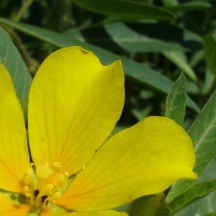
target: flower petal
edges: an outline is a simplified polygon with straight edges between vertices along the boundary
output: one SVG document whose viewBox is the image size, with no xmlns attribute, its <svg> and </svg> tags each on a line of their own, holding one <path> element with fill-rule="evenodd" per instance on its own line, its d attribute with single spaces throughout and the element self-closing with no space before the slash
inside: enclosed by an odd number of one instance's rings
<svg viewBox="0 0 216 216">
<path fill-rule="evenodd" d="M 66 208 L 81 211 L 101 210 L 115 207 L 129 202 L 141 196 L 158 193 L 164 190 L 177 180 L 181 178 L 196 178 L 196 174 L 192 172 L 195 161 L 195 157 L 191 140 L 185 131 L 173 121 L 164 117 L 148 117 L 132 127 L 119 133 L 108 140 L 106 144 L 101 147 L 87 166 L 74 180 L 64 194 L 60 198 L 57 203 Z"/>
<path fill-rule="evenodd" d="M 84 212 L 74 212 L 61 215 L 59 216 L 128 216 L 128 214 L 124 212 L 119 212 L 110 210 L 106 210 L 104 211 L 100 211 Z"/>
<path fill-rule="evenodd" d="M 124 91 L 123 86 L 124 78 L 120 62 L 118 61 L 108 66 L 103 66 L 94 54 L 79 47 L 69 47 L 60 50 L 54 53 L 47 58 L 41 66 L 34 79 L 30 90 L 29 115 L 29 124 L 30 146 L 33 159 L 36 165 L 43 162 L 53 163 L 58 162 L 62 163 L 63 169 L 71 174 L 75 173 L 80 170 L 85 163 L 90 159 L 95 151 L 105 140 L 110 133 L 119 117 L 122 110 L 124 99 Z"/>
<path fill-rule="evenodd" d="M 27 143 L 26 138 L 26 132 L 22 110 L 18 100 L 16 96 L 10 76 L 3 64 L 0 64 L 0 174 L 0 188 L 6 190 L 13 192 L 21 192 L 21 187 L 20 182 L 23 176 L 29 165 L 29 159 Z"/>
<path fill-rule="evenodd" d="M 54 216 L 54 214 L 53 214 L 49 211 L 42 211 L 40 214 L 40 216 Z M 60 215 L 58 214 L 60 216 L 62 215 L 60 213 Z"/>
<path fill-rule="evenodd" d="M 26 216 L 29 210 L 29 206 L 25 205 L 21 205 L 15 204 L 8 198 L 1 193 L 0 194 L 0 201 L 1 205 L 0 210 L 0 215 L 9 216 L 15 216 L 13 215 L 20 216 Z"/>
</svg>

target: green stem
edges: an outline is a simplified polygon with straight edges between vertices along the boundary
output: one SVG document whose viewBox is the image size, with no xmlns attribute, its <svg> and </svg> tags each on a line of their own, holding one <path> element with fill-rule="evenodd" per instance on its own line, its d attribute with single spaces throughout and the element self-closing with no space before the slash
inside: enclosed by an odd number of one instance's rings
<svg viewBox="0 0 216 216">
<path fill-rule="evenodd" d="M 14 18 L 15 19 L 13 20 L 18 22 L 22 17 L 26 11 L 31 5 L 33 2 L 33 0 L 25 0 L 21 7 Z"/>
</svg>

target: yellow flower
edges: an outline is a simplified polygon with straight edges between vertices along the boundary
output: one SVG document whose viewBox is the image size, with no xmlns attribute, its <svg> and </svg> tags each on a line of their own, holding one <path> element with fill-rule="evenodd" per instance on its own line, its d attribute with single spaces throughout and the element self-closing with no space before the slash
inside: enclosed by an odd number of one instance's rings
<svg viewBox="0 0 216 216">
<path fill-rule="evenodd" d="M 130 128 L 108 138 L 121 114 L 124 101 L 124 77 L 120 61 L 115 62 L 108 66 L 103 66 L 94 54 L 79 47 L 70 47 L 59 50 L 48 57 L 41 66 L 34 79 L 30 90 L 28 110 L 28 140 L 21 108 L 15 93 L 10 76 L 4 66 L 0 63 L 0 185 L 1 190 L 0 197 L 0 215 L 9 216 L 40 215 L 44 216 L 55 215 L 57 206 L 62 207 L 60 215 L 75 216 L 122 216 L 127 214 L 114 211 L 109 209 L 129 202 L 141 196 L 158 193 L 169 187 L 172 183 L 181 178 L 196 178 L 196 174 L 192 170 L 195 162 L 195 158 L 191 140 L 185 131 L 170 119 L 163 117 L 150 117 L 146 118 Z"/>
</svg>

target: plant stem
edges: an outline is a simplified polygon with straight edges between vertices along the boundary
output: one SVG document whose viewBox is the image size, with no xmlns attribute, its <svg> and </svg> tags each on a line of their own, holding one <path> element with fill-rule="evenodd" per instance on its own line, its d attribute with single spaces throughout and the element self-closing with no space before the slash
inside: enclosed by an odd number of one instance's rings
<svg viewBox="0 0 216 216">
<path fill-rule="evenodd" d="M 15 19 L 13 20 L 18 22 L 22 17 L 28 8 L 30 7 L 34 0 L 25 0 L 21 7 L 14 18 Z"/>
</svg>

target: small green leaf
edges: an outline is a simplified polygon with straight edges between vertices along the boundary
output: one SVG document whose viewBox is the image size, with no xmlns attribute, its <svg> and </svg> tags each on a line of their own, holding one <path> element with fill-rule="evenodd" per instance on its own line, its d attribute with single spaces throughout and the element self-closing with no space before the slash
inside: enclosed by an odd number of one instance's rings
<svg viewBox="0 0 216 216">
<path fill-rule="evenodd" d="M 198 175 L 198 179 L 194 181 L 184 180 L 177 182 L 172 188 L 168 194 L 166 200 L 173 207 L 172 211 L 177 211 L 183 207 L 183 206 L 197 198 L 205 195 L 211 192 L 216 186 L 216 172 L 215 174 L 216 166 L 216 154 L 215 156 L 216 148 L 216 135 L 216 117 L 215 113 L 216 107 L 216 90 L 210 98 L 197 118 L 189 130 L 189 134 L 193 141 L 197 159 L 196 164 L 194 170 Z"/>
<path fill-rule="evenodd" d="M 216 75 L 216 35 L 212 34 L 213 35 L 209 35 L 205 37 L 204 44 L 204 48 L 205 58 L 208 66 L 211 72 L 215 75 Z"/>
<path fill-rule="evenodd" d="M 180 125 L 184 124 L 183 123 L 184 118 L 185 114 L 185 101 L 186 95 L 185 82 L 185 78 L 183 72 L 178 79 L 174 84 L 172 88 L 167 97 L 166 101 L 166 105 L 165 116 L 166 116 L 174 120 Z"/>
<path fill-rule="evenodd" d="M 165 204 L 164 199 L 164 195 L 162 194 L 159 194 L 155 195 L 142 197 L 134 201 L 129 212 L 129 215 L 132 216 L 169 216 L 170 214 L 168 206 Z"/>
<path fill-rule="evenodd" d="M 5 66 L 8 70 L 12 78 L 15 88 L 18 97 L 22 105 L 23 105 L 24 111 L 26 110 L 28 97 L 29 89 L 32 80 L 27 68 L 21 57 L 19 52 L 17 50 L 8 34 L 2 29 L 0 27 L 0 39 L 1 37 L 0 44 L 0 57 L 1 61 Z"/>
<path fill-rule="evenodd" d="M 134 1 L 124 0 L 107 0 L 102 2 L 101 4 L 101 0 L 73 0 L 74 3 L 81 7 L 94 12 L 102 14 L 111 16 L 115 16 L 125 20 L 139 20 L 143 19 L 162 20 L 169 20 L 175 18 L 175 15 L 170 12 L 158 7 L 153 6 Z"/>
</svg>

